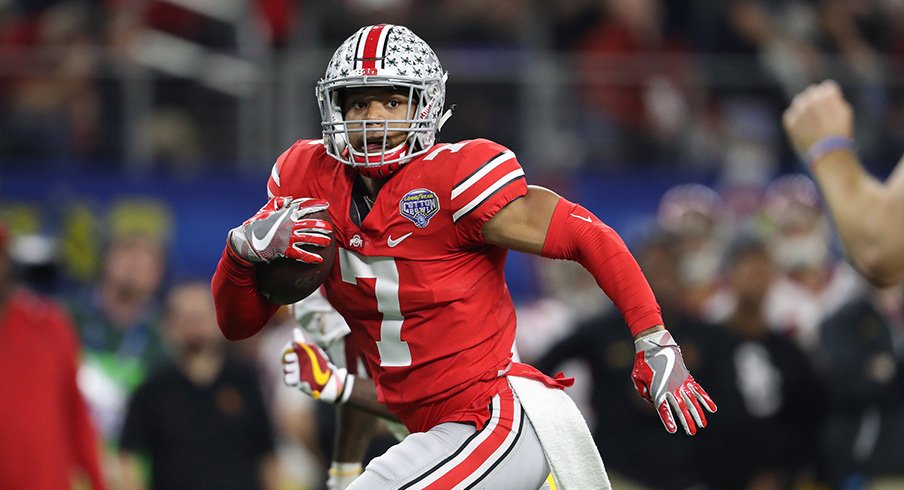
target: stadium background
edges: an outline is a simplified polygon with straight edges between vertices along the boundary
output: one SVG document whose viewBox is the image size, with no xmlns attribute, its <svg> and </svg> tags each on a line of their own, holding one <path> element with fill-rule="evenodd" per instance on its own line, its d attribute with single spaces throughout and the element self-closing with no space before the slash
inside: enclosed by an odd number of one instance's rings
<svg viewBox="0 0 904 490">
<path fill-rule="evenodd" d="M 15 231 L 65 241 L 97 240 L 78 255 L 97 250 L 109 226 L 150 226 L 171 237 L 171 275 L 204 275 L 212 272 L 225 231 L 264 199 L 264 183 L 275 156 L 296 139 L 317 137 L 320 125 L 312 89 L 334 47 L 357 27 L 378 20 L 407 24 L 434 46 L 450 75 L 447 99 L 457 110 L 440 139 L 490 138 L 515 149 L 532 183 L 548 186 L 587 205 L 630 240 L 633 231 L 654 215 L 660 196 L 673 184 L 698 181 L 718 188 L 761 187 L 778 174 L 801 171 L 780 130 L 779 116 L 790 96 L 806 84 L 827 77 L 839 79 L 861 118 L 860 149 L 874 173 L 884 175 L 904 148 L 901 71 L 904 40 L 900 2 L 533 1 L 354 1 L 332 2 L 184 0 L 146 2 L 25 0 L 3 2 L 0 29 L 0 199 Z M 119 203 L 132 208 L 152 205 L 163 223 L 108 224 Z M 89 258 L 66 256 L 63 264 L 83 281 L 90 276 Z M 530 295 L 530 281 L 514 281 L 516 295 Z M 85 225 L 88 237 L 66 235 Z"/>
</svg>

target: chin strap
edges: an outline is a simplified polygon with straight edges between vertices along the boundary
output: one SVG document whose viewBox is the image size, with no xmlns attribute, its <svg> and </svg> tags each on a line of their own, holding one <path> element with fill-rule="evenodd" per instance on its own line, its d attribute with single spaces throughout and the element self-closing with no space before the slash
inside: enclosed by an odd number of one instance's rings
<svg viewBox="0 0 904 490">
<path fill-rule="evenodd" d="M 449 118 L 453 115 L 456 105 L 452 104 L 443 114 L 440 118 L 437 125 L 437 132 L 439 132 Z"/>
<path fill-rule="evenodd" d="M 403 143 L 385 153 L 375 154 L 365 154 L 347 147 L 344 152 L 350 159 L 359 164 L 352 167 L 361 174 L 370 178 L 379 179 L 387 177 L 399 169 L 409 159 L 403 158 L 409 151 L 410 147 L 407 143 Z M 376 165 L 380 161 L 391 160 L 393 159 L 397 160 L 395 162 Z M 369 160 L 377 160 L 369 164 Z"/>
<path fill-rule="evenodd" d="M 384 152 L 374 153 L 366 153 L 358 151 L 350 147 L 347 148 L 351 160 L 358 165 L 379 165 L 383 162 L 391 160 L 401 160 L 410 148 L 406 141 Z M 394 163 L 384 164 L 391 165 Z"/>
</svg>

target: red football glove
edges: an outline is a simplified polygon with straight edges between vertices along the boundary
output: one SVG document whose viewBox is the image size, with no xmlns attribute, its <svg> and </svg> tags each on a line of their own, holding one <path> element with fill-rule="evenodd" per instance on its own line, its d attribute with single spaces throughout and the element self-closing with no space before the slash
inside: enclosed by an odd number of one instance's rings
<svg viewBox="0 0 904 490">
<path fill-rule="evenodd" d="M 308 263 L 319 263 L 323 260 L 321 256 L 302 249 L 302 245 L 328 246 L 331 241 L 332 226 L 326 220 L 306 218 L 310 214 L 327 209 L 330 204 L 323 200 L 306 198 L 296 199 L 289 197 L 273 197 L 256 214 L 241 225 L 230 230 L 228 237 L 229 251 L 234 258 L 247 263 L 267 262 L 278 257 L 286 257 Z"/>
<path fill-rule="evenodd" d="M 284 382 L 287 386 L 294 387 L 318 400 L 338 404 L 345 403 L 349 398 L 353 388 L 355 377 L 347 372 L 345 368 L 339 368 L 332 364 L 327 355 L 318 345 L 306 342 L 300 329 L 296 328 L 293 333 L 295 338 L 287 344 L 282 355 Z"/>
<path fill-rule="evenodd" d="M 707 423 L 703 408 L 712 413 L 718 408 L 709 396 L 689 373 L 685 365 L 680 349 L 668 331 L 663 330 L 647 335 L 635 340 L 636 357 L 632 375 L 633 383 L 640 396 L 653 403 L 667 431 L 674 434 L 677 430 L 675 415 L 679 419 L 687 434 L 694 435 L 698 429 L 705 427 Z"/>
</svg>

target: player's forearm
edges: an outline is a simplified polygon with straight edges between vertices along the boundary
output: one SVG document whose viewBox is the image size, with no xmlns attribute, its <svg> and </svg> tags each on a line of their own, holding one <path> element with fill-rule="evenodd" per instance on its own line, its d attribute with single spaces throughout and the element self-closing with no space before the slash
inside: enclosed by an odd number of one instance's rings
<svg viewBox="0 0 904 490">
<path fill-rule="evenodd" d="M 119 456 L 119 460 L 122 483 L 121 489 L 125 490 L 145 490 L 146 486 L 141 475 L 141 463 L 136 455 L 127 451 L 120 451 Z"/>
<path fill-rule="evenodd" d="M 269 453 L 261 458 L 258 469 L 259 477 L 262 490 L 279 490 L 281 487 L 281 483 L 279 463 L 274 453 Z"/>
<path fill-rule="evenodd" d="M 358 463 L 362 462 L 366 451 L 376 429 L 376 415 L 349 405 L 342 405 L 337 407 L 336 413 L 337 417 L 337 429 L 334 436 L 334 448 L 332 460 L 337 462 Z"/>
<path fill-rule="evenodd" d="M 392 412 L 383 404 L 378 401 L 375 385 L 372 379 L 356 377 L 352 392 L 346 404 L 356 409 L 393 421 L 399 421 L 398 416 Z"/>
<path fill-rule="evenodd" d="M 904 261 L 901 251 L 904 246 L 904 230 L 900 216 L 895 216 L 895 196 L 885 187 L 863 169 L 854 153 L 846 151 L 836 151 L 826 155 L 815 162 L 812 169 L 851 262 L 867 279 L 879 286 L 889 285 L 901 279 L 904 274 Z"/>
<path fill-rule="evenodd" d="M 218 324 L 224 336 L 230 340 L 238 340 L 250 337 L 259 331 L 267 322 L 277 310 L 278 306 L 267 301 L 258 293 L 255 285 L 254 270 L 236 263 L 225 251 L 212 278 L 211 286 L 216 309 Z"/>
<path fill-rule="evenodd" d="M 601 288 L 620 310 L 632 333 L 636 336 L 663 324 L 660 308 L 648 283 L 635 259 L 617 233 L 584 208 L 562 198 L 558 204 L 551 220 L 546 241 L 543 246 L 543 257 L 573 260 L 579 263 L 592 274 Z"/>
</svg>

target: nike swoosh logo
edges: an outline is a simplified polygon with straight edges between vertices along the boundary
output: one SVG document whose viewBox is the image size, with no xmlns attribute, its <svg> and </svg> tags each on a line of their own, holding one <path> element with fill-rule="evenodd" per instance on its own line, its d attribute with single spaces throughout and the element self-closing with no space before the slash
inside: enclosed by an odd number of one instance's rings
<svg viewBox="0 0 904 490">
<path fill-rule="evenodd" d="M 655 358 L 663 355 L 666 359 L 666 367 L 663 372 L 658 388 L 651 394 L 656 396 L 663 392 L 669 378 L 674 367 L 675 361 L 675 353 L 669 348 L 665 348 L 653 356 Z"/>
<path fill-rule="evenodd" d="M 393 248 L 400 244 L 401 242 L 410 236 L 414 232 L 410 232 L 404 235 L 403 235 L 397 239 L 394 240 L 391 236 L 392 235 L 388 236 L 387 241 L 387 245 L 391 248 Z"/>
<path fill-rule="evenodd" d="M 297 344 L 306 352 L 310 359 L 311 363 L 311 367 L 315 383 L 319 386 L 325 385 L 331 376 L 331 371 L 325 371 L 321 370 L 318 358 L 309 345 L 305 344 Z"/>
<path fill-rule="evenodd" d="M 579 215 L 573 214 L 575 213 L 570 213 L 571 216 L 576 218 L 580 219 L 589 223 L 592 221 L 590 217 L 584 217 Z"/>
<path fill-rule="evenodd" d="M 289 216 L 290 212 L 283 212 L 281 217 L 275 222 L 263 237 L 257 237 L 254 232 L 252 232 L 251 241 L 252 246 L 255 250 L 260 251 L 267 248 L 277 232 L 279 227 L 284 220 Z"/>
</svg>

